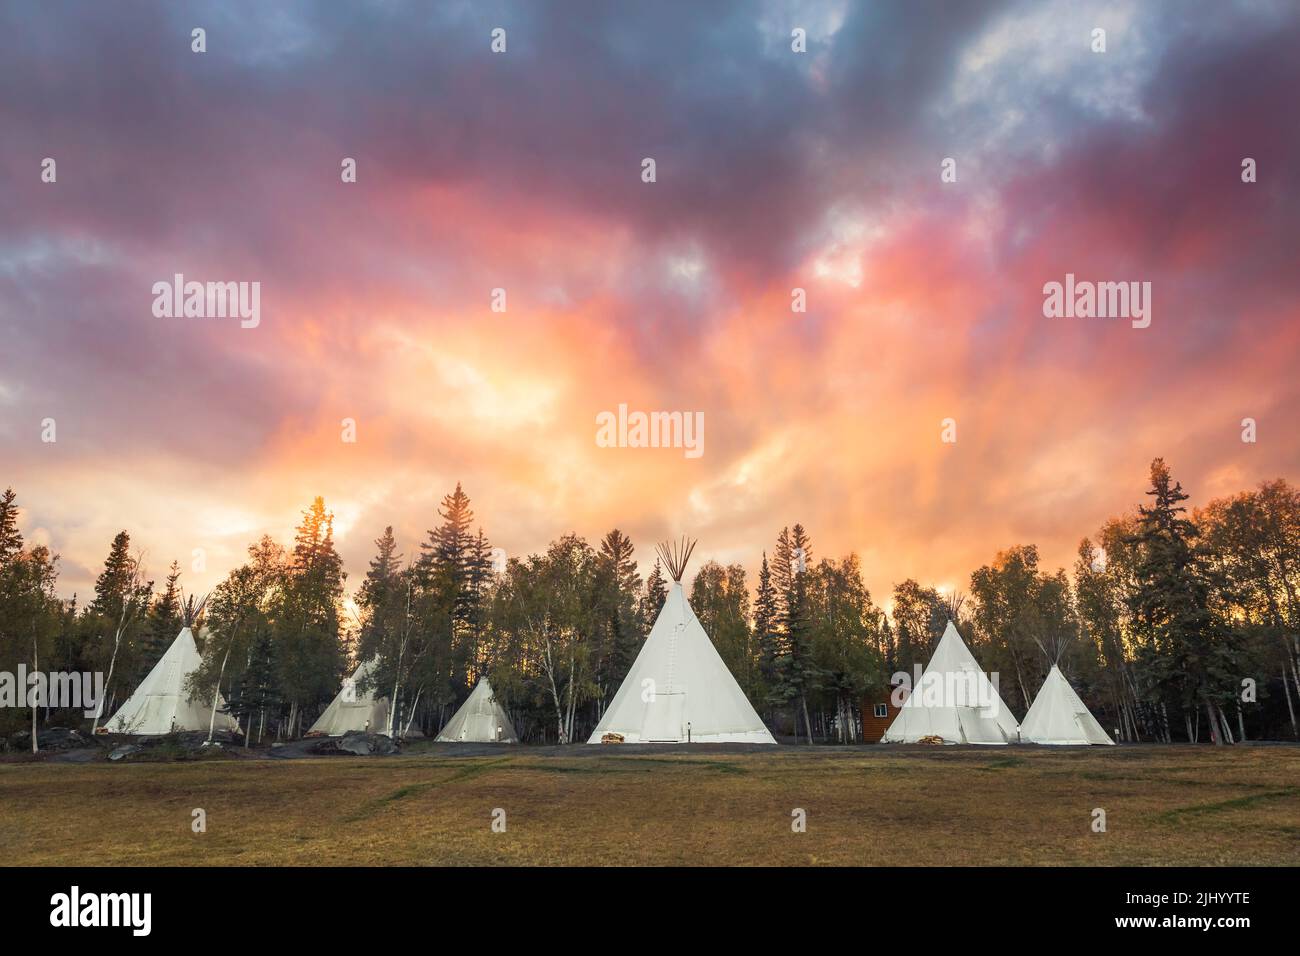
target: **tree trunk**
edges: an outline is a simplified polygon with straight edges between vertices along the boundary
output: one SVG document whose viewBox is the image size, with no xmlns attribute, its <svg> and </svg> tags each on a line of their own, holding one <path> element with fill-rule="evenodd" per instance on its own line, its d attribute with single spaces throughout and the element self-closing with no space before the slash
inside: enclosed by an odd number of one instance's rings
<svg viewBox="0 0 1300 956">
<path fill-rule="evenodd" d="M 570 654 L 570 675 L 568 683 L 568 696 L 569 702 L 567 712 L 565 732 L 566 736 L 566 743 L 573 740 L 573 727 L 576 704 L 575 656 L 571 647 Z"/>
<path fill-rule="evenodd" d="M 417 693 L 413 704 L 410 710 L 410 716 L 401 732 L 403 739 L 409 734 L 411 725 L 417 710 L 420 697 L 422 693 L 422 684 L 417 689 Z"/>
<path fill-rule="evenodd" d="M 1289 658 L 1291 666 L 1292 679 L 1297 695 L 1300 695 L 1300 663 L 1297 662 L 1300 657 L 1300 638 L 1293 637 Z"/>
<path fill-rule="evenodd" d="M 115 666 L 115 660 L 120 642 L 120 637 L 115 639 L 115 644 L 113 652 L 110 659 L 110 666 L 105 684 L 106 689 L 111 685 Z M 101 700 L 92 723 L 92 727 L 91 732 L 92 736 L 96 733 L 100 717 L 103 715 L 103 701 Z"/>
<path fill-rule="evenodd" d="M 1220 704 L 1216 703 L 1214 706 L 1218 714 L 1223 732 L 1223 739 L 1228 744 L 1235 744 L 1235 740 L 1228 720 Z"/>
<path fill-rule="evenodd" d="M 31 701 L 32 719 L 32 753 L 36 755 L 39 751 L 37 727 L 38 710 L 39 711 L 38 700 L 33 696 Z M 39 666 L 37 642 L 35 637 L 33 637 L 33 673 L 39 676 Z M 32 688 L 33 695 L 36 688 Z"/>
<path fill-rule="evenodd" d="M 1290 720 L 1293 730 L 1293 736 L 1300 740 L 1300 724 L 1297 723 L 1297 718 L 1287 678 L 1286 670 L 1284 665 L 1282 679 Z"/>
<path fill-rule="evenodd" d="M 813 744 L 811 724 L 807 705 L 806 696 L 801 695 L 801 701 L 804 717 L 805 725 L 808 735 L 808 745 Z"/>
<path fill-rule="evenodd" d="M 1212 742 L 1216 746 L 1222 745 L 1221 737 L 1211 703 L 1208 699 L 1203 698 L 1203 706 L 1209 722 L 1209 726 Z"/>
<path fill-rule="evenodd" d="M 215 725 L 215 715 L 217 707 L 217 702 L 220 696 L 220 687 L 225 668 L 233 641 L 233 633 L 232 640 L 228 643 L 226 652 L 224 654 L 216 685 L 213 692 L 210 721 L 210 728 L 207 743 L 212 743 L 214 735 Z"/>
</svg>

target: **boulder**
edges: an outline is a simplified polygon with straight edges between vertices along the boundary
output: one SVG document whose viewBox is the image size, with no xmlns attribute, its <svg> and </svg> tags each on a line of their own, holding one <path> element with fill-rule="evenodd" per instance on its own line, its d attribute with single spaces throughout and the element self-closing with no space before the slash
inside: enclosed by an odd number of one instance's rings
<svg viewBox="0 0 1300 956">
<path fill-rule="evenodd" d="M 308 747 L 309 752 L 322 755 L 347 754 L 362 756 L 395 754 L 399 752 L 397 744 L 390 738 L 385 735 L 354 731 L 339 737 L 321 739 Z"/>
<path fill-rule="evenodd" d="M 139 744 L 123 744 L 113 749 L 109 754 L 108 759 L 115 761 L 120 760 L 135 753 L 142 752 L 145 748 Z"/>
<path fill-rule="evenodd" d="M 93 746 L 92 741 L 75 728 L 47 727 L 38 729 L 38 746 L 41 751 L 64 751 Z M 31 750 L 31 731 L 24 731 L 13 736 L 11 743 L 15 751 Z"/>
</svg>

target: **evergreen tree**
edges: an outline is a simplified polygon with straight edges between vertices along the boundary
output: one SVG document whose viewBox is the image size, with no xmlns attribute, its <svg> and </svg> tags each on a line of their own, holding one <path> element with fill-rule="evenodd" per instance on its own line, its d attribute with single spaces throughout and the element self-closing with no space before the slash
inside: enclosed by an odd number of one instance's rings
<svg viewBox="0 0 1300 956">
<path fill-rule="evenodd" d="M 893 632 L 888 617 L 882 613 L 880 620 L 880 624 L 878 632 L 877 645 L 878 652 L 881 656 L 888 674 L 892 675 L 899 671 L 898 655 Z"/>
<path fill-rule="evenodd" d="M 87 609 L 88 644 L 86 654 L 92 667 L 105 672 L 105 694 L 114 694 L 118 687 L 134 686 L 140 674 L 140 638 L 145 626 L 144 618 L 152 593 L 152 582 L 143 581 L 140 560 L 130 554 L 130 538 L 125 530 L 115 536 L 103 569 L 95 583 L 95 598 Z M 92 730 L 97 727 L 99 718 L 107 715 L 99 714 L 92 724 Z"/>
<path fill-rule="evenodd" d="M 178 582 L 181 574 L 178 561 L 172 562 L 163 593 L 155 598 L 148 612 L 142 638 L 140 661 L 137 673 L 141 678 L 160 660 L 181 629 L 182 617 Z"/>
<path fill-rule="evenodd" d="M 780 607 L 766 551 L 763 551 L 758 587 L 754 608 L 754 639 L 757 646 L 759 673 L 763 686 L 770 691 L 776 680 L 776 664 L 781 652 L 780 640 L 778 631 Z"/>
<path fill-rule="evenodd" d="M 14 492 L 9 488 L 0 499 L 0 667 L 14 670 L 19 662 L 25 662 L 31 671 L 49 669 L 56 637 L 62 625 L 62 606 L 54 594 L 58 557 L 42 545 L 25 549 L 17 524 L 17 511 Z M 7 731 L 9 725 L 17 725 L 23 710 L 28 710 L 32 752 L 39 750 L 37 723 L 43 702 L 37 697 L 34 706 L 26 707 L 21 696 L 15 708 L 0 708 L 0 733 Z M 20 688 L 18 694 L 26 696 L 29 688 Z"/>
<path fill-rule="evenodd" d="M 667 580 L 663 572 L 660 560 L 657 557 L 651 573 L 646 583 L 646 593 L 642 603 L 642 616 L 644 623 L 644 632 L 648 634 L 663 607 L 667 597 L 668 589 Z"/>
<path fill-rule="evenodd" d="M 399 690 L 411 668 L 411 655 L 407 653 L 412 635 L 411 607 L 414 585 L 412 573 L 403 570 L 392 528 L 388 526 L 381 537 L 374 542 L 378 552 L 372 560 L 356 599 L 362 615 L 361 627 L 357 650 L 358 664 L 377 657 L 377 665 L 357 689 L 359 694 L 372 693 L 390 698 L 390 710 L 396 710 L 392 705 L 395 685 Z M 378 728 L 383 733 L 389 728 Z"/>
<path fill-rule="evenodd" d="M 472 646 L 471 659 L 473 673 L 476 678 L 488 672 L 489 666 L 486 627 L 491 584 L 493 579 L 492 562 L 492 550 L 484 531 L 480 528 L 473 539 L 468 556 L 467 575 L 468 609 L 466 621 L 468 636 Z"/>
<path fill-rule="evenodd" d="M 908 673 L 913 680 L 916 675 L 916 665 L 924 665 L 924 655 L 919 654 L 912 640 L 908 624 L 906 619 L 896 617 L 895 640 L 896 671 L 902 671 Z"/>
<path fill-rule="evenodd" d="M 391 524 L 375 542 L 377 554 L 369 563 L 369 569 L 357 593 L 356 602 L 362 613 L 362 624 L 358 654 L 360 664 L 384 648 L 400 623 L 395 621 L 405 603 L 406 588 L 400 566 L 401 556 L 397 551 L 397 545 Z"/>
<path fill-rule="evenodd" d="M 114 622 L 120 618 L 124 604 L 134 596 L 132 589 L 135 582 L 136 563 L 130 554 L 130 536 L 125 530 L 118 533 L 114 538 L 103 568 L 95 583 L 95 597 L 89 607 L 88 612 Z"/>
<path fill-rule="evenodd" d="M 449 598 L 453 636 L 460 638 L 474 614 L 475 596 L 471 584 L 474 549 L 474 536 L 471 531 L 474 517 L 468 497 L 458 482 L 455 491 L 444 497 L 438 513 L 442 520 L 442 525 L 428 531 L 428 540 L 422 545 L 417 567 L 424 587 L 439 591 Z"/>
<path fill-rule="evenodd" d="M 303 721 L 303 710 L 333 698 L 341 680 L 345 658 L 339 616 L 345 577 L 333 540 L 333 514 L 327 511 L 323 498 L 316 496 L 296 531 L 294 548 L 290 554 L 281 596 L 282 604 L 277 613 L 279 683 L 291 707 L 289 733 L 295 734 Z"/>
<path fill-rule="evenodd" d="M 414 568 L 412 670 L 409 676 L 417 691 L 434 708 L 442 708 L 461 697 L 471 676 L 483 666 L 482 638 L 487 609 L 490 551 L 485 537 L 472 531 L 474 516 L 469 499 L 459 482 L 453 493 L 444 496 L 438 513 L 442 521 L 438 528 L 430 529 Z"/>
<path fill-rule="evenodd" d="M 782 529 L 778 536 L 771 567 L 772 580 L 776 601 L 775 633 L 777 637 L 777 653 L 778 657 L 788 652 L 788 608 L 793 579 L 793 569 L 795 560 L 794 547 L 791 542 L 789 528 Z"/>
<path fill-rule="evenodd" d="M 782 653 L 777 662 L 776 696 L 794 708 L 796 728 L 800 712 L 804 720 L 808 743 L 812 744 L 812 727 L 807 701 L 810 694 L 818 688 L 821 674 L 813 658 L 811 643 L 812 620 L 808 592 L 807 567 L 812 558 L 810 538 L 801 524 L 796 524 L 790 533 L 783 529 L 776 548 L 777 564 L 772 574 L 776 581 L 785 581 L 786 590 L 783 598 L 781 623 L 784 641 Z"/>
<path fill-rule="evenodd" d="M 636 567 L 633 543 L 618 529 L 613 529 L 603 538 L 595 559 L 594 573 L 598 619 L 597 652 L 593 668 L 595 673 L 597 718 L 630 669 L 645 634 L 638 604 L 642 583 Z"/>
<path fill-rule="evenodd" d="M 293 653 L 297 661 L 305 659 L 300 650 L 310 639 L 304 614 L 297 605 L 302 598 L 293 587 L 291 567 L 283 548 L 266 535 L 248 548 L 249 561 L 233 570 L 217 587 L 205 607 L 210 633 L 202 648 L 202 664 L 187 682 L 187 690 L 196 698 L 212 700 L 218 688 L 226 698 L 228 712 L 240 719 L 246 731 L 245 745 L 256 732 L 258 737 L 267 718 L 278 718 L 280 700 L 290 703 L 288 730 L 292 734 L 302 701 L 295 696 L 306 682 L 285 680 L 295 665 L 284 658 Z"/>
<path fill-rule="evenodd" d="M 1199 708 L 1203 708 L 1214 743 L 1222 743 L 1225 733 L 1221 702 L 1232 694 L 1235 677 L 1232 665 L 1232 633 L 1210 610 L 1211 593 L 1216 583 L 1211 565 L 1195 546 L 1199 531 L 1185 516 L 1188 496 L 1172 478 L 1164 459 L 1156 458 L 1151 465 L 1151 505 L 1139 507 L 1139 527 L 1134 540 L 1141 553 L 1136 571 L 1137 588 L 1132 598 L 1132 611 L 1149 639 L 1148 647 L 1155 653 L 1151 663 L 1158 686 L 1173 694 L 1187 719 Z"/>
<path fill-rule="evenodd" d="M 862 698 L 869 690 L 885 686 L 885 675 L 881 672 L 883 661 L 877 650 L 880 612 L 873 605 L 870 594 L 862 580 L 860 567 L 856 554 L 838 562 L 825 558 L 808 574 L 812 627 L 812 650 L 822 691 L 821 701 L 832 706 L 838 743 L 851 743 L 857 741 Z"/>
<path fill-rule="evenodd" d="M 251 638 L 247 652 L 247 667 L 240 677 L 238 694 L 232 696 L 231 710 L 243 718 L 246 731 L 246 744 L 254 739 L 262 740 L 268 716 L 278 713 L 283 703 L 276 678 L 276 649 L 272 629 L 262 621 L 251 622 Z"/>
<path fill-rule="evenodd" d="M 0 498 L 0 567 L 11 561 L 23 550 L 23 538 L 17 526 L 18 510 L 15 502 L 16 494 L 12 488 L 7 488 Z"/>
</svg>

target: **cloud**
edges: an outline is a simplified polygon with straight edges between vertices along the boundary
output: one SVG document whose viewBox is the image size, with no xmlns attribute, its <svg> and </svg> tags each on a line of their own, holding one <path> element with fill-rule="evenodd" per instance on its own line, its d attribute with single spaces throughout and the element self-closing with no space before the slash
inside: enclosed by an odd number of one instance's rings
<svg viewBox="0 0 1300 956">
<path fill-rule="evenodd" d="M 594 538 L 616 524 L 635 537 L 645 558 L 652 538 L 689 530 L 709 553 L 756 563 L 781 526 L 802 520 L 827 555 L 857 550 L 878 595 L 906 576 L 957 582 L 1006 545 L 1036 541 L 1049 562 L 1069 564 L 1078 539 L 1140 496 L 1148 459 L 1163 453 L 1194 492 L 1295 472 L 1298 452 L 1284 430 L 1300 406 L 1289 363 L 1296 350 L 1296 128 L 1289 123 L 1300 19 L 1288 5 L 1238 2 L 1195 11 L 1179 3 L 787 4 L 165 4 L 57 4 L 0 10 L 0 222 L 0 433 L 6 474 L 64 559 L 63 588 L 84 590 L 120 524 L 163 565 L 208 541 L 212 584 L 261 529 L 287 538 L 299 511 L 318 492 L 337 508 L 343 556 L 357 574 L 386 523 L 413 552 L 445 491 L 463 481 L 493 542 L 520 554 L 572 529 Z M 1041 286 L 1066 274 L 1153 282 L 1154 325 L 1043 319 Z M 705 412 L 705 458 L 595 447 L 594 414 L 618 406 Z M 151 284 L 180 272 L 190 279 L 262 282 L 263 325 L 151 316 Z M 1261 419 L 1260 445 L 1241 445 L 1236 424 L 1248 413 Z M 1240 183 L 1242 156 L 1258 159 L 1260 182 Z M 809 53 L 789 52 L 792 27 L 808 29 Z M 1105 55 L 1087 48 L 1092 26 L 1109 30 Z M 958 420 L 958 445 L 939 442 L 940 420 Z M 44 417 L 59 421 L 58 445 L 38 441 Z M 58 159 L 58 184 L 39 181 L 42 157 Z M 939 182 L 942 157 L 958 159 L 958 183 Z M 208 53 L 189 52 L 193 26 L 208 29 Z M 509 31 L 505 56 L 487 48 L 494 26 Z M 808 313 L 790 313 L 791 288 L 807 290 Z M 342 157 L 357 159 L 358 183 L 340 182 Z M 339 441 L 341 419 L 358 422 L 357 444 Z M 640 182 L 643 157 L 657 159 L 658 182 Z M 508 312 L 490 311 L 492 289 L 507 289 Z"/>
</svg>

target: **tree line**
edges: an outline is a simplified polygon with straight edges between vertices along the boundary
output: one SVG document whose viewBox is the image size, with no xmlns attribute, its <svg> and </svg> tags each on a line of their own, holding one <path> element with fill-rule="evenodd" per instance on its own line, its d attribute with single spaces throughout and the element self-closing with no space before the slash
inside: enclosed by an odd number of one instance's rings
<svg viewBox="0 0 1300 956">
<path fill-rule="evenodd" d="M 688 599 L 732 674 L 773 730 L 801 742 L 860 740 L 862 705 L 888 695 L 892 676 L 924 665 L 951 619 L 986 670 L 998 673 L 1003 700 L 1022 715 L 1052 664 L 1057 661 L 1105 727 L 1121 740 L 1167 742 L 1297 737 L 1300 699 L 1300 493 L 1282 478 L 1188 511 L 1187 496 L 1162 459 L 1154 460 L 1145 501 L 1082 540 L 1071 572 L 1042 568 L 1035 545 L 1009 547 L 971 574 L 968 591 L 944 592 L 909 579 L 894 586 L 885 610 L 866 588 L 857 555 L 818 558 L 804 525 L 783 527 L 763 554 L 753 588 L 742 565 L 705 562 L 690 581 Z M 332 515 L 319 497 L 304 511 L 291 546 L 263 535 L 208 597 L 198 637 L 203 661 L 187 690 L 207 701 L 217 687 L 251 743 L 300 736 L 361 660 L 377 662 L 358 690 L 390 698 L 388 734 L 436 733 L 480 677 L 487 674 L 523 741 L 567 743 L 586 739 L 626 676 L 672 585 L 658 559 L 643 580 L 632 540 L 615 528 L 594 545 L 576 534 L 561 536 L 538 555 L 496 558 L 483 528 L 476 525 L 469 498 L 459 485 L 443 499 L 433 527 L 414 551 L 403 554 L 390 526 L 384 529 L 351 604 L 345 598 L 346 574 L 335 546 Z M 0 495 L 0 662 L 11 671 L 20 660 L 33 670 L 97 671 L 107 675 L 106 719 L 158 661 L 179 630 L 184 614 L 180 568 L 173 563 L 160 588 L 148 578 L 125 530 L 114 538 L 88 604 L 56 596 L 58 558 L 46 546 L 25 546 L 14 491 Z M 0 712 L 0 730 L 75 720 L 81 715 L 10 707 Z"/>
</svg>

